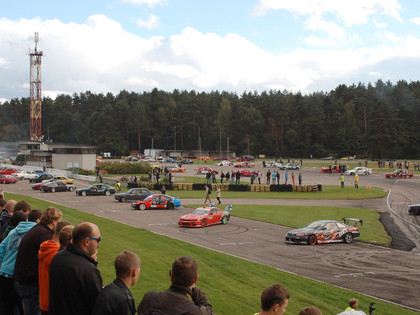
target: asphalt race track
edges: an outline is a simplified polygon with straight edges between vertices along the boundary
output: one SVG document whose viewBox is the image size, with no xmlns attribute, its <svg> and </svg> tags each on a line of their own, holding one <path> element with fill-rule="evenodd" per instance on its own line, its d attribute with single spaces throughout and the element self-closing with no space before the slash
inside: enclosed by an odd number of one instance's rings
<svg viewBox="0 0 420 315">
<path fill-rule="evenodd" d="M 420 176 L 409 179 L 385 179 L 384 174 L 377 173 L 369 176 L 359 176 L 359 189 L 366 189 L 366 185 L 382 187 L 390 191 L 387 198 L 368 200 L 252 200 L 236 199 L 224 200 L 222 195 L 223 205 L 233 204 L 232 217 L 228 224 L 208 227 L 203 229 L 190 229 L 178 227 L 176 223 L 180 216 L 189 212 L 189 209 L 138 211 L 132 209 L 129 203 L 119 203 L 111 196 L 90 196 L 86 197 L 76 196 L 72 193 L 46 193 L 32 190 L 26 181 L 11 185 L 0 185 L 7 192 L 11 192 L 34 197 L 60 204 L 164 235 L 262 264 L 355 291 L 420 311 L 420 301 L 418 297 L 420 289 L 420 216 L 408 216 L 407 204 L 420 203 L 419 189 L 420 185 Z M 377 246 L 356 241 L 350 244 L 333 244 L 312 246 L 302 245 L 290 245 L 285 243 L 284 236 L 290 228 L 234 217 L 234 209 L 242 204 L 263 204 L 305 205 L 312 204 L 347 207 L 359 207 L 379 210 L 384 213 L 392 234 L 397 235 L 403 242 L 396 247 L 407 249 L 402 250 Z M 303 184 L 339 185 L 339 174 L 321 174 L 319 169 L 308 168 L 302 170 Z M 195 204 L 204 202 L 204 191 L 202 200 L 180 200 L 185 204 Z M 346 177 L 346 186 L 353 186 L 353 177 Z M 88 186 L 85 182 L 76 182 L 76 187 Z M 187 172 L 192 172 L 194 166 L 187 166 Z M 234 169 L 231 167 L 219 167 L 218 169 Z M 264 175 L 266 170 L 261 168 Z"/>
</svg>

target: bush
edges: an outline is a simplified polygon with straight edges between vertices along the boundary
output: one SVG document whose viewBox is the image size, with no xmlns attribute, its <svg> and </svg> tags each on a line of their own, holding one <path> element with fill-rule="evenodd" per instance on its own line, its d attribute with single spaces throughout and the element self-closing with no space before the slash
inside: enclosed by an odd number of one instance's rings
<svg viewBox="0 0 420 315">
<path fill-rule="evenodd" d="M 149 163 L 141 162 L 103 162 L 97 166 L 101 169 L 113 174 L 146 174 L 150 171 L 150 167 Z"/>
</svg>

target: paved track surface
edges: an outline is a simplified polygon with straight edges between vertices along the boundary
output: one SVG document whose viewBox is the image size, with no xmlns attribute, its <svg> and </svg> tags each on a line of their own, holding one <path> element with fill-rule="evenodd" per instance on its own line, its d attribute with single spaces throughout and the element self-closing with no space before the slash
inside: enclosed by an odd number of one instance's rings
<svg viewBox="0 0 420 315">
<path fill-rule="evenodd" d="M 223 200 L 223 204 L 239 205 L 244 204 L 327 205 L 376 209 L 388 214 L 388 218 L 395 223 L 393 232 L 408 238 L 413 245 L 410 251 L 405 251 L 368 244 L 356 241 L 351 244 L 336 244 L 312 246 L 284 244 L 284 235 L 291 228 L 233 217 L 227 225 L 210 227 L 203 229 L 187 229 L 178 227 L 176 223 L 180 216 L 191 211 L 185 208 L 173 210 L 134 211 L 128 203 L 118 203 L 112 196 L 84 197 L 74 196 L 74 193 L 45 193 L 31 190 L 28 182 L 20 182 L 14 185 L 1 185 L 6 192 L 12 192 L 35 197 L 74 208 L 157 233 L 270 266 L 275 268 L 339 286 L 399 304 L 420 311 L 420 301 L 418 297 L 420 290 L 420 242 L 419 217 L 409 216 L 407 212 L 407 205 L 420 202 L 418 192 L 420 185 L 420 178 L 397 180 L 386 180 L 382 173 L 368 176 L 360 176 L 359 184 L 361 189 L 365 189 L 366 185 L 383 187 L 390 191 L 389 197 L 371 200 L 264 200 L 240 199 Z M 304 184 L 339 185 L 339 176 L 335 174 L 321 174 L 319 169 L 302 169 Z M 181 200 L 185 204 L 198 204 L 203 200 Z M 354 178 L 346 176 L 346 186 L 352 186 Z M 77 182 L 78 187 L 87 186 L 87 183 Z M 192 166 L 186 172 L 192 172 Z"/>
</svg>

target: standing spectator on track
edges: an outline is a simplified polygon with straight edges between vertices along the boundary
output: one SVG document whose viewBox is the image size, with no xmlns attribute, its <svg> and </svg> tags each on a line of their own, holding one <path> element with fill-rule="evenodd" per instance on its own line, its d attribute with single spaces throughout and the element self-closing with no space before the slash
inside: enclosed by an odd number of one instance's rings
<svg viewBox="0 0 420 315">
<path fill-rule="evenodd" d="M 271 177 L 272 175 L 272 184 L 275 184 L 276 180 L 276 178 L 277 174 L 275 170 L 273 170 Z"/>
<path fill-rule="evenodd" d="M 258 176 L 257 174 L 258 182 L 258 184 L 261 185 L 261 182 L 262 174 L 259 170 L 258 172 Z"/>
<path fill-rule="evenodd" d="M 216 196 L 218 201 L 218 204 L 221 204 L 221 198 L 220 200 L 221 196 L 221 189 L 219 185 L 218 184 L 216 192 Z"/>
<path fill-rule="evenodd" d="M 220 183 L 223 184 L 223 181 L 225 177 L 225 173 L 224 175 L 223 171 L 221 171 L 220 179 Z"/>
<path fill-rule="evenodd" d="M 225 176 L 226 180 L 226 183 L 229 184 L 230 175 L 229 171 L 227 171 Z"/>
<path fill-rule="evenodd" d="M 293 171 L 291 175 L 292 179 L 292 183 L 294 187 L 295 184 L 295 176 Z"/>
<path fill-rule="evenodd" d="M 211 174 L 212 175 L 210 171 L 209 170 L 206 174 L 206 184 L 209 185 L 210 185 L 211 178 Z"/>
<path fill-rule="evenodd" d="M 285 313 L 288 305 L 288 300 L 290 297 L 288 290 L 283 286 L 279 284 L 274 284 L 264 290 L 261 296 L 261 308 L 260 312 L 255 315 L 268 315 L 275 314 L 281 315 Z"/>
<path fill-rule="evenodd" d="M 359 181 L 359 177 L 358 174 L 355 174 L 354 181 L 355 188 L 358 189 L 359 188 L 358 185 Z"/>
<path fill-rule="evenodd" d="M 150 291 L 145 294 L 137 309 L 138 314 L 141 314 L 149 310 L 156 309 L 172 314 L 192 314 L 213 315 L 214 313 L 211 303 L 208 300 L 205 293 L 195 285 L 199 279 L 198 270 L 198 265 L 195 260 L 189 257 L 178 257 L 173 263 L 170 273 L 171 281 L 171 285 L 169 289 L 162 292 L 154 291 Z"/>
<path fill-rule="evenodd" d="M 277 184 L 279 185 L 280 183 L 280 173 L 278 170 L 276 173 Z"/>
<path fill-rule="evenodd" d="M 139 278 L 141 261 L 138 255 L 129 251 L 122 251 L 115 259 L 116 279 L 110 284 L 105 287 L 99 294 L 96 300 L 92 314 L 93 315 L 117 315 L 121 314 L 128 315 L 134 315 L 136 312 L 134 299 L 130 291 L 130 287 L 136 284 Z"/>
<path fill-rule="evenodd" d="M 161 192 L 162 194 L 166 194 L 166 188 L 164 184 L 161 188 Z"/>
<path fill-rule="evenodd" d="M 266 174 L 266 184 L 269 185 L 270 184 L 271 172 L 269 168 Z"/>
<path fill-rule="evenodd" d="M 340 179 L 341 185 L 342 190 L 344 187 L 345 178 L 343 174 L 341 174 Z"/>
<path fill-rule="evenodd" d="M 298 177 L 299 186 L 301 186 L 302 182 L 302 175 L 300 171 Z"/>
<path fill-rule="evenodd" d="M 231 172 L 231 183 L 233 186 L 235 179 L 235 175 L 233 169 Z"/>
<path fill-rule="evenodd" d="M 285 176 L 285 183 L 287 186 L 288 177 L 288 173 L 286 169 Z"/>
<path fill-rule="evenodd" d="M 211 188 L 211 186 L 209 185 L 205 185 L 206 195 L 206 200 L 205 198 L 204 205 L 208 200 L 210 204 L 212 203 L 211 200 L 210 196 L 212 191 Z"/>
<path fill-rule="evenodd" d="M 241 174 L 239 170 L 236 172 L 236 183 L 234 184 L 239 185 L 240 183 Z"/>
</svg>

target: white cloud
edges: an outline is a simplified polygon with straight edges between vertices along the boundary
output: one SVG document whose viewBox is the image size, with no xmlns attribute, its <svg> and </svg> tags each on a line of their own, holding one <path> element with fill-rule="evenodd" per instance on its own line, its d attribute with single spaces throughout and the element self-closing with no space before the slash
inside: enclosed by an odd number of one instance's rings
<svg viewBox="0 0 420 315">
<path fill-rule="evenodd" d="M 166 38 L 162 37 L 143 38 L 129 33 L 123 29 L 120 24 L 102 15 L 92 15 L 84 24 L 64 23 L 56 19 L 43 21 L 39 19 L 12 21 L 0 18 L 0 59 L 8 62 L 7 67 L 0 67 L 0 98 L 6 99 L 14 97 L 29 96 L 29 63 L 28 50 L 33 47 L 33 31 L 38 31 L 40 35 L 39 49 L 44 51 L 42 70 L 43 95 L 53 97 L 58 94 L 73 94 L 89 90 L 95 93 L 116 93 L 124 89 L 131 89 L 138 92 L 156 87 L 169 91 L 174 89 L 203 90 L 226 90 L 240 93 L 245 90 L 252 91 L 260 91 L 272 88 L 306 92 L 315 88 L 333 88 L 345 78 L 362 72 L 365 78 L 375 72 L 381 73 L 386 72 L 375 68 L 381 62 L 392 62 L 393 58 L 420 58 L 420 40 L 414 37 L 398 37 L 390 33 L 383 33 L 385 45 L 377 48 L 347 49 L 333 49 L 335 44 L 342 39 L 343 35 L 339 27 L 332 31 L 329 43 L 317 37 L 309 37 L 304 40 L 313 44 L 321 44 L 325 47 L 312 50 L 297 49 L 288 53 L 273 54 L 265 51 L 247 39 L 237 34 L 228 34 L 224 36 L 213 33 L 203 33 L 189 26 L 181 32 Z M 329 24 L 318 23 L 311 26 L 318 29 L 327 28 Z"/>
<path fill-rule="evenodd" d="M 321 20 L 319 16 L 315 16 L 310 18 L 305 28 L 307 29 L 314 30 L 314 31 L 321 30 L 327 32 L 330 38 L 332 38 L 341 39 L 345 37 L 346 33 L 344 29 L 333 22 L 328 22 Z"/>
<path fill-rule="evenodd" d="M 158 17 L 155 15 L 151 14 L 150 13 L 149 18 L 147 21 L 138 19 L 137 22 L 137 26 L 141 28 L 154 29 L 158 24 Z"/>
<path fill-rule="evenodd" d="M 365 24 L 368 20 L 371 17 L 378 14 L 384 15 L 400 21 L 399 13 L 401 9 L 401 6 L 397 0 L 354 0 L 350 1 L 330 0 L 301 0 L 297 1 L 293 0 L 260 0 L 258 4 L 253 9 L 253 13 L 256 15 L 264 15 L 270 10 L 287 10 L 299 15 L 320 16 L 327 13 L 333 14 L 337 18 L 345 22 L 348 26 Z"/>
<path fill-rule="evenodd" d="M 166 3 L 166 0 L 119 0 L 122 2 L 126 3 L 130 3 L 138 5 L 142 5 L 144 4 L 152 8 L 158 5 L 162 5 L 162 4 Z"/>
<path fill-rule="evenodd" d="M 420 17 L 417 17 L 412 19 L 409 21 L 415 24 L 420 25 Z"/>
</svg>

